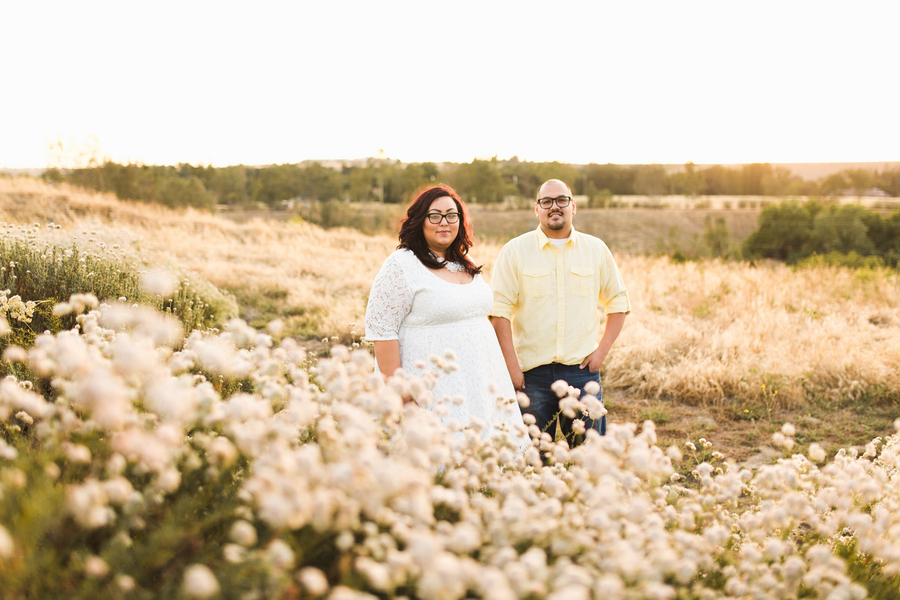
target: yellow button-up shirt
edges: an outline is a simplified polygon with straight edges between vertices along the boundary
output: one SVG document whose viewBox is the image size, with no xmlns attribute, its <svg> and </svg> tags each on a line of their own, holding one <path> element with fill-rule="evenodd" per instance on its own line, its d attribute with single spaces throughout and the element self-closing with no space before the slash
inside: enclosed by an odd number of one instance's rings
<svg viewBox="0 0 900 600">
<path fill-rule="evenodd" d="M 572 230 L 570 238 L 561 249 L 556 248 L 539 227 L 534 231 L 524 234 L 508 242 L 499 253 L 493 270 L 492 285 L 494 300 L 490 315 L 510 319 L 513 333 L 513 341 L 522 371 L 553 362 L 569 365 L 580 364 L 598 345 L 600 330 L 599 306 L 604 307 L 606 313 L 630 313 L 631 307 L 627 291 L 609 248 L 598 238 Z"/>
</svg>

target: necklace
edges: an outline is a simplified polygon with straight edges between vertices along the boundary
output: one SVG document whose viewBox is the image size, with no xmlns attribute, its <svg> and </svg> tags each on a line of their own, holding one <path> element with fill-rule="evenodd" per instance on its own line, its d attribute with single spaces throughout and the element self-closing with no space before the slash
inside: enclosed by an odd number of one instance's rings
<svg viewBox="0 0 900 600">
<path fill-rule="evenodd" d="M 440 264 L 442 268 L 446 268 L 449 272 L 456 273 L 464 270 L 463 265 L 457 262 L 451 262 L 441 257 L 437 257 L 433 252 L 432 255 Z"/>
</svg>

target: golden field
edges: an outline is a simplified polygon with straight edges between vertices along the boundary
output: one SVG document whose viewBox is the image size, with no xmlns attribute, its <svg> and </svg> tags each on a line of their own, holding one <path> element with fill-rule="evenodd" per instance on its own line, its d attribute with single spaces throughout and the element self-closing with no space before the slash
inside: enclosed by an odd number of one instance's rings
<svg viewBox="0 0 900 600">
<path fill-rule="evenodd" d="M 647 399 L 676 399 L 687 405 L 788 407 L 809 397 L 863 399 L 895 396 L 900 388 L 900 313 L 900 289 L 896 273 L 886 269 L 854 271 L 829 267 L 796 269 L 775 263 L 759 265 L 716 261 L 675 263 L 666 258 L 617 253 L 617 259 L 635 308 L 605 366 L 604 386 L 607 391 L 626 391 L 629 396 Z M 254 220 L 240 224 L 217 216 L 192 211 L 174 212 L 156 206 L 127 202 L 65 186 L 54 187 L 29 178 L 0 178 L 0 219 L 13 224 L 54 223 L 73 236 L 87 230 L 124 246 L 148 265 L 174 264 L 193 271 L 236 296 L 244 318 L 260 327 L 275 316 L 284 319 L 287 333 L 313 339 L 336 336 L 344 340 L 362 336 L 365 301 L 372 279 L 397 242 L 390 236 L 366 236 L 349 229 L 324 230 L 311 224 Z M 499 243 L 477 243 L 472 256 L 485 267 L 488 278 Z"/>
</svg>

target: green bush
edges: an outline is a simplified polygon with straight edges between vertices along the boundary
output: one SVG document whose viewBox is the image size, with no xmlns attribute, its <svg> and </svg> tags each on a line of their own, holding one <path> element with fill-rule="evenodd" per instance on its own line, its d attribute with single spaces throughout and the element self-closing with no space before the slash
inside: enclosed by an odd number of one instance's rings
<svg viewBox="0 0 900 600">
<path fill-rule="evenodd" d="M 804 267 L 835 266 L 847 267 L 857 269 L 876 269 L 885 267 L 885 262 L 881 257 L 870 255 L 861 255 L 854 251 L 845 254 L 834 250 L 823 255 L 815 254 L 805 258 L 798 263 L 798 266 Z"/>
<path fill-rule="evenodd" d="M 13 330 L 6 343 L 29 347 L 35 335 L 47 331 L 56 332 L 75 326 L 75 316 L 56 317 L 51 311 L 55 304 L 69 299 L 73 294 L 92 294 L 102 301 L 119 301 L 148 305 L 172 315 L 182 321 L 186 333 L 194 329 L 206 329 L 219 327 L 238 313 L 235 299 L 196 275 L 171 268 L 157 272 L 170 283 L 157 293 L 145 288 L 146 269 L 139 264 L 129 261 L 102 241 L 91 248 L 80 247 L 75 241 L 69 246 L 61 246 L 42 238 L 39 225 L 31 227 L 6 226 L 0 233 L 0 288 L 5 302 L 31 303 L 32 309 L 27 321 L 6 316 Z"/>
<path fill-rule="evenodd" d="M 896 266 L 900 257 L 900 211 L 896 211 L 885 218 L 871 209 L 855 204 L 839 205 L 813 199 L 803 204 L 793 200 L 766 207 L 759 216 L 759 228 L 744 241 L 743 247 L 744 255 L 750 258 L 770 258 L 796 263 L 814 255 L 823 255 L 869 257 L 878 257 L 885 265 Z M 843 259 L 834 259 L 847 266 Z"/>
</svg>

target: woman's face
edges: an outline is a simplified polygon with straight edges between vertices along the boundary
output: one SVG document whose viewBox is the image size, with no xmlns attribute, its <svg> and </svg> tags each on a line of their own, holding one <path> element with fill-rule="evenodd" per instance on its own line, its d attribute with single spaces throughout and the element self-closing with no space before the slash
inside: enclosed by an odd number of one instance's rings
<svg viewBox="0 0 900 600">
<path fill-rule="evenodd" d="M 454 200 L 448 196 L 444 196 L 433 201 L 428 211 L 428 215 L 423 225 L 423 233 L 427 244 L 434 253 L 441 256 L 457 237 L 462 217 Z M 433 223 L 429 220 L 439 218 L 431 215 L 443 215 L 439 223 Z M 455 214 L 456 222 L 448 223 L 447 214 L 452 219 Z"/>
</svg>

